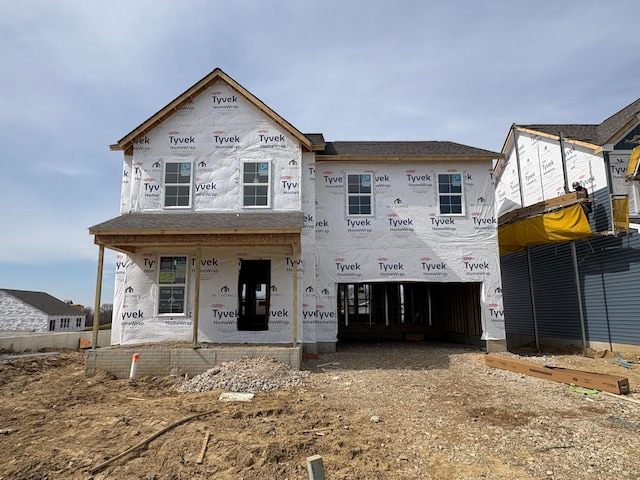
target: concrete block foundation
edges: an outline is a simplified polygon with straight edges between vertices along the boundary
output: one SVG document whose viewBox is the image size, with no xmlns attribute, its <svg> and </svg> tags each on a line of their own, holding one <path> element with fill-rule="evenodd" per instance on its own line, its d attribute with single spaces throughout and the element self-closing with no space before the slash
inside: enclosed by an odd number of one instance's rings
<svg viewBox="0 0 640 480">
<path fill-rule="evenodd" d="M 271 358 L 279 362 L 289 365 L 296 370 L 300 370 L 302 359 L 302 346 L 258 346 L 242 345 L 208 346 L 200 348 L 151 348 L 145 347 L 137 348 L 128 345 L 91 350 L 87 351 L 85 358 L 85 375 L 90 377 L 95 375 L 98 371 L 107 371 L 119 378 L 129 378 L 133 354 L 137 353 L 139 357 L 137 364 L 137 377 L 153 376 L 186 375 L 193 376 L 202 373 L 216 365 L 245 357 L 254 358 Z"/>
</svg>

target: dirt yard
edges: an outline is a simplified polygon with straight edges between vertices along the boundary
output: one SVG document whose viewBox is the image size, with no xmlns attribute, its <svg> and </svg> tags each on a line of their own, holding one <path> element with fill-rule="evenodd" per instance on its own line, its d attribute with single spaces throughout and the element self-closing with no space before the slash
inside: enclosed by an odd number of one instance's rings
<svg viewBox="0 0 640 480">
<path fill-rule="evenodd" d="M 321 454 L 327 479 L 552 479 L 601 478 L 636 479 L 640 477 L 640 404 L 602 394 L 588 394 L 572 391 L 568 385 L 486 367 L 481 350 L 452 345 L 417 343 L 342 345 L 337 352 L 304 362 L 303 368 L 309 372 L 304 384 L 266 393 L 257 393 L 251 402 L 219 403 L 220 390 L 198 393 L 179 393 L 176 387 L 185 380 L 176 378 L 144 378 L 134 381 L 114 379 L 107 371 L 88 379 L 84 377 L 82 353 L 67 352 L 54 356 L 23 358 L 0 362 L 0 479 L 308 479 L 306 458 Z M 547 354 L 536 359 L 546 364 L 629 377 L 632 393 L 624 397 L 640 400 L 640 364 L 626 370 L 609 354 L 593 352 L 593 359 L 576 354 Z M 170 427 L 141 448 L 105 466 L 100 465 Z M 207 431 L 210 436 L 202 463 L 197 463 Z M 175 422 L 205 411 L 209 413 L 172 426 Z"/>
</svg>

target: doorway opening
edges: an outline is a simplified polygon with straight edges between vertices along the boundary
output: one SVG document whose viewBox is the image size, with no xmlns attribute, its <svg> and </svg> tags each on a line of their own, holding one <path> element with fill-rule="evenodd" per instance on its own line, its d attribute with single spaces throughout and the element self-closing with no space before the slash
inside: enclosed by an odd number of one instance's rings
<svg viewBox="0 0 640 480">
<path fill-rule="evenodd" d="M 253 331 L 257 331 L 268 330 L 268 322 L 270 299 L 270 280 L 271 264 L 270 260 L 240 260 L 240 267 L 238 287 L 238 297 L 239 301 L 238 310 L 238 321 L 237 326 L 238 330 Z"/>
</svg>

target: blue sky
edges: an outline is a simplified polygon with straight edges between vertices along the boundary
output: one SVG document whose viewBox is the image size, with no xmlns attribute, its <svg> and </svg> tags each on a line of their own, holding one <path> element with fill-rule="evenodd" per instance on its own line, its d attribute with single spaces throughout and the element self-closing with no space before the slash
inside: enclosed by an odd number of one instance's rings
<svg viewBox="0 0 640 480">
<path fill-rule="evenodd" d="M 370 0 L 227 1 L 207 0 L 0 0 L 0 202 L 0 288 L 37 290 L 90 306 L 94 305 L 98 251 L 87 228 L 118 215 L 122 153 L 109 151 L 110 146 L 217 66 L 303 132 L 322 132 L 328 140 L 447 140 L 500 152 L 511 123 L 598 123 L 640 97 L 639 1 L 635 0 L 580 0 L 518 2 L 511 0 L 410 0 L 397 2 Z M 102 303 L 112 303 L 115 254 L 106 253 Z"/>
</svg>

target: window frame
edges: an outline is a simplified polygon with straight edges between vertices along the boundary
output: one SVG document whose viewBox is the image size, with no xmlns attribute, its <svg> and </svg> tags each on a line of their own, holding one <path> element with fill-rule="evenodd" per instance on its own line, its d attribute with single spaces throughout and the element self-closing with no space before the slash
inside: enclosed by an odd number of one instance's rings
<svg viewBox="0 0 640 480">
<path fill-rule="evenodd" d="M 189 263 L 189 255 L 185 254 L 167 254 L 158 254 L 158 267 L 157 282 L 158 290 L 156 300 L 156 311 L 158 316 L 163 317 L 187 316 L 188 290 L 188 284 L 190 268 Z M 178 258 L 185 258 L 184 269 L 184 282 L 162 282 L 161 277 L 163 272 L 162 267 L 164 258 L 172 258 L 174 262 Z M 173 288 L 178 288 L 182 287 L 183 291 L 182 306 L 183 307 L 181 312 L 174 311 L 166 312 L 161 311 L 162 304 L 163 286 L 165 288 L 172 287 L 172 297 L 173 295 Z M 170 273 L 176 272 L 173 269 Z"/>
<path fill-rule="evenodd" d="M 456 217 L 462 217 L 466 215 L 464 191 L 464 172 L 437 172 L 436 177 L 437 183 L 436 187 L 437 191 L 437 211 L 439 216 Z M 443 197 L 458 197 L 460 200 L 460 212 L 443 212 L 443 205 L 442 201 Z M 460 192 L 453 191 L 441 192 L 441 185 L 449 185 L 449 189 L 453 184 L 450 177 L 457 174 L 460 178 L 459 185 L 460 183 Z M 448 176 L 450 180 L 446 183 L 441 183 L 441 176 Z M 451 208 L 452 204 L 449 204 L 448 207 Z"/>
<path fill-rule="evenodd" d="M 272 186 L 272 162 L 269 160 L 262 160 L 258 161 L 252 160 L 244 160 L 242 162 L 240 175 L 241 177 L 241 200 L 242 208 L 253 209 L 267 209 L 271 208 Z M 245 170 L 246 166 L 251 164 L 253 165 L 266 164 L 268 168 L 267 179 L 266 183 L 260 182 L 245 182 Z M 255 186 L 267 186 L 266 199 L 266 205 L 247 205 L 246 203 L 245 188 Z M 258 196 L 254 196 L 253 198 L 258 198 Z"/>
<path fill-rule="evenodd" d="M 188 161 L 180 160 L 169 160 L 164 162 L 162 172 L 163 172 L 162 185 L 162 203 L 163 209 L 167 209 L 171 210 L 176 209 L 186 209 L 191 208 L 193 200 L 193 188 L 194 168 L 193 161 L 189 160 Z M 167 205 L 167 187 L 183 187 L 187 186 L 189 190 L 188 197 L 188 205 Z M 170 165 L 180 165 L 183 164 L 189 164 L 189 180 L 187 183 L 181 182 L 167 182 L 167 167 Z M 180 199 L 179 194 L 175 198 Z M 179 172 L 175 172 L 176 176 Z"/>
<path fill-rule="evenodd" d="M 374 176 L 372 172 L 356 171 L 345 172 L 345 190 L 346 200 L 345 204 L 347 217 L 352 218 L 369 218 L 375 216 L 374 187 Z M 350 208 L 350 199 L 355 197 L 360 198 L 368 197 L 370 202 L 370 213 L 351 213 Z M 350 185 L 349 181 L 351 176 L 358 176 L 360 177 L 358 185 L 362 188 L 362 176 L 369 175 L 370 192 L 356 192 L 352 193 L 349 191 Z"/>
</svg>

